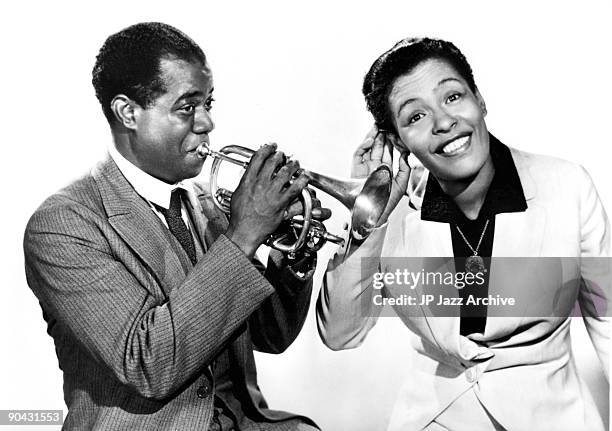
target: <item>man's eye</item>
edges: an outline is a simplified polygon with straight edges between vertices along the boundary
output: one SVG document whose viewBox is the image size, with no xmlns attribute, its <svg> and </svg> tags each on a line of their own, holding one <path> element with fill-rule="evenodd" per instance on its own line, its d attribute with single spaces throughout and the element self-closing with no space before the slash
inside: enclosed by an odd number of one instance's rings
<svg viewBox="0 0 612 431">
<path fill-rule="evenodd" d="M 408 124 L 410 125 L 415 123 L 425 116 L 424 115 L 423 113 L 417 113 L 409 118 Z"/>
<path fill-rule="evenodd" d="M 206 101 L 204 106 L 207 111 L 210 111 L 212 108 L 213 102 L 216 100 L 213 98 L 211 98 Z"/>
<path fill-rule="evenodd" d="M 454 93 L 447 97 L 447 103 L 451 103 L 460 99 L 461 98 L 461 94 L 459 93 Z"/>
</svg>

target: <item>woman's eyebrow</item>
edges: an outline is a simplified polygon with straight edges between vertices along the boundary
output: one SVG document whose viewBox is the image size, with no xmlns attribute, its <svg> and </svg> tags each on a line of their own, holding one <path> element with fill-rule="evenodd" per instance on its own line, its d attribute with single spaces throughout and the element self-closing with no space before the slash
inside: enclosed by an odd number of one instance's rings
<svg viewBox="0 0 612 431">
<path fill-rule="evenodd" d="M 416 99 L 418 98 L 411 98 L 402 102 L 400 106 L 398 107 L 397 111 L 397 115 L 408 105 L 418 100 Z"/>
<path fill-rule="evenodd" d="M 447 82 L 452 81 L 454 81 L 460 83 L 462 82 L 458 79 L 453 77 L 448 77 L 439 81 L 436 87 L 438 87 L 442 85 Z"/>
</svg>

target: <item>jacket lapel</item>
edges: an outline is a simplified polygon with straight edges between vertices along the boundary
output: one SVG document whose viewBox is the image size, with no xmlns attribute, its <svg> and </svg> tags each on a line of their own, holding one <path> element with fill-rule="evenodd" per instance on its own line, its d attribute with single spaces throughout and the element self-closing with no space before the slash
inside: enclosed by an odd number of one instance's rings
<svg viewBox="0 0 612 431">
<path fill-rule="evenodd" d="M 439 316 L 428 319 L 429 326 L 433 336 L 439 346 L 444 346 L 444 350 L 452 352 L 459 352 L 459 327 L 460 323 L 458 306 L 456 316 Z M 432 239 L 429 252 L 425 256 L 430 256 L 453 257 L 453 252 L 451 234 L 448 224 L 428 221 L 423 221 L 427 226 L 426 230 L 429 231 Z M 445 266 L 435 269 L 443 273 L 455 271 L 453 259 L 449 259 Z M 459 297 L 459 292 L 452 288 L 444 292 L 445 297 Z M 432 294 L 431 290 L 422 293 Z M 424 308 L 424 313 L 430 312 Z"/>
<path fill-rule="evenodd" d="M 535 184 L 529 171 L 530 167 L 528 156 L 511 149 L 512 154 L 519 176 L 528 207 L 525 212 L 496 214 L 494 241 L 492 256 L 497 258 L 502 257 L 523 257 L 540 256 L 546 223 L 545 211 L 537 204 Z M 415 248 L 407 255 L 429 257 L 453 257 L 452 240 L 448 224 L 420 220 L 420 212 L 415 212 L 406 218 L 407 230 L 410 234 L 408 243 Z M 444 346 L 444 350 L 457 352 L 466 359 L 473 355 L 470 343 L 465 343 L 459 335 L 460 318 L 456 317 L 427 317 L 428 323 L 433 339 L 441 341 L 437 345 Z M 485 338 L 491 337 L 502 329 L 505 333 L 513 326 L 518 326 L 521 319 L 513 318 L 487 319 Z M 491 269 L 492 279 L 489 286 L 489 293 L 505 296 L 511 295 L 512 283 L 501 284 L 495 281 L 496 263 L 493 259 Z M 426 316 L 432 315 L 428 310 L 423 309 Z M 412 223 L 418 223 L 418 227 L 408 227 Z M 423 294 L 432 292 L 418 292 Z M 511 319 L 512 325 L 508 324 Z"/>
<path fill-rule="evenodd" d="M 496 219 L 495 234 L 492 254 L 496 259 L 492 260 L 489 287 L 489 293 L 493 295 L 498 294 L 502 297 L 513 297 L 517 292 L 517 286 L 521 286 L 520 277 L 532 272 L 527 268 L 521 266 L 527 262 L 524 258 L 541 256 L 544 236 L 547 221 L 545 209 L 541 207 L 536 197 L 537 188 L 530 171 L 529 155 L 510 149 L 520 178 L 527 204 L 527 210 L 523 212 L 497 214 Z M 520 325 L 522 318 L 517 317 L 523 315 L 528 302 L 524 300 L 520 302 L 521 309 L 514 312 L 514 317 L 500 317 L 487 319 L 484 337 L 488 339 L 497 338 L 511 332 Z M 505 257 L 522 259 L 503 260 Z"/>
<path fill-rule="evenodd" d="M 138 195 L 121 173 L 113 160 L 109 157 L 92 171 L 92 175 L 99 188 L 103 204 L 106 210 L 109 222 L 118 234 L 139 257 L 154 276 L 166 297 L 175 285 L 180 283 L 186 274 L 186 270 L 179 257 L 181 252 L 180 246 L 160 220 L 153 212 L 145 200 Z M 157 293 L 152 285 L 144 284 L 153 293 Z"/>
<path fill-rule="evenodd" d="M 404 244 L 391 255 L 400 257 L 407 256 L 422 257 L 424 260 L 420 267 L 415 261 L 413 265 L 416 270 L 421 268 L 427 271 L 454 272 L 452 243 L 450 230 L 447 223 L 421 220 L 419 212 L 412 212 L 405 219 L 403 240 L 398 243 Z M 430 307 L 420 305 L 423 314 L 426 318 L 431 341 L 444 350 L 457 351 L 459 340 L 459 316 L 449 317 L 433 316 Z M 441 293 L 432 291 L 432 289 L 424 290 L 420 283 L 415 288 L 417 298 L 423 298 L 423 295 Z M 458 295 L 456 291 L 448 290 L 443 293 L 449 298 L 451 293 Z M 449 258 L 447 262 L 438 258 Z M 407 247 L 407 251 L 402 247 Z"/>
<path fill-rule="evenodd" d="M 511 148 L 512 154 L 523 189 L 528 208 L 523 212 L 497 214 L 496 219 L 495 234 L 493 252 L 493 257 L 523 257 L 540 256 L 546 221 L 546 217 L 544 209 L 540 207 L 536 199 L 536 187 L 530 172 L 528 157 Z"/>
</svg>

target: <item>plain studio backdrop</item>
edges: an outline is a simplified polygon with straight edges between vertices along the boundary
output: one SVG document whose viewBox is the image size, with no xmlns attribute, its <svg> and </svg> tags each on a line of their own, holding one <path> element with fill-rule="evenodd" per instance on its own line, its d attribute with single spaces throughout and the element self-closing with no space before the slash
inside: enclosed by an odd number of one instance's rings
<svg viewBox="0 0 612 431">
<path fill-rule="evenodd" d="M 303 167 L 341 177 L 349 175 L 351 153 L 372 124 L 360 93 L 363 76 L 375 58 L 399 39 L 412 35 L 429 35 L 454 41 L 472 64 L 478 86 L 488 105 L 488 128 L 505 143 L 523 150 L 557 156 L 583 165 L 592 176 L 608 212 L 612 211 L 612 177 L 610 173 L 610 140 L 612 90 L 610 84 L 611 3 L 603 1 L 561 2 L 533 1 L 497 2 L 415 1 L 325 2 L 110 2 L 19 2 L 2 5 L 1 31 L 2 137 L 2 294 L 0 302 L 0 409 L 63 409 L 62 380 L 51 338 L 46 333 L 39 305 L 26 284 L 23 268 L 22 238 L 27 219 L 45 197 L 82 174 L 105 154 L 111 136 L 89 81 L 96 53 L 107 36 L 137 21 L 163 21 L 180 28 L 202 46 L 213 70 L 215 90 L 213 148 L 234 143 L 255 148 L 268 141 L 277 141 L 281 149 L 299 159 Z M 381 319 L 363 346 L 353 351 L 332 352 L 318 339 L 313 308 L 297 341 L 281 356 L 257 354 L 260 386 L 272 407 L 308 414 L 327 430 L 383 430 L 402 377 L 411 371 L 407 329 L 394 318 Z M 576 323 L 573 333 L 574 351 L 588 388 L 586 393 L 599 399 L 603 410 L 607 410 L 608 394 L 591 346 L 582 326 Z M 335 211 L 328 227 L 337 232 L 349 213 L 329 198 L 323 201 Z M 333 248 L 329 245 L 320 254 L 313 303 L 319 290 L 324 267 Z"/>
</svg>

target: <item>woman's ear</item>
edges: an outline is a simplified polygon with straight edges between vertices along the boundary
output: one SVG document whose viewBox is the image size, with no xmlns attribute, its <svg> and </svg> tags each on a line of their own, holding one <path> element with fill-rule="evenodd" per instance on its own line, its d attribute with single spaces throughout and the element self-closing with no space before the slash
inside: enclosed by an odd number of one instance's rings
<svg viewBox="0 0 612 431">
<path fill-rule="evenodd" d="M 118 123 L 129 129 L 135 129 L 137 125 L 136 120 L 137 115 L 135 111 L 138 107 L 138 104 L 128 97 L 122 94 L 118 94 L 111 100 L 111 109 Z"/>
<path fill-rule="evenodd" d="M 401 153 L 406 152 L 407 148 L 403 143 L 398 135 L 395 131 L 381 130 L 380 132 L 384 134 L 385 138 L 391 143 L 393 147 Z"/>
<path fill-rule="evenodd" d="M 487 115 L 487 111 L 486 104 L 478 88 L 476 88 L 475 95 L 478 101 L 478 103 L 483 114 L 483 116 L 486 116 Z"/>
</svg>

